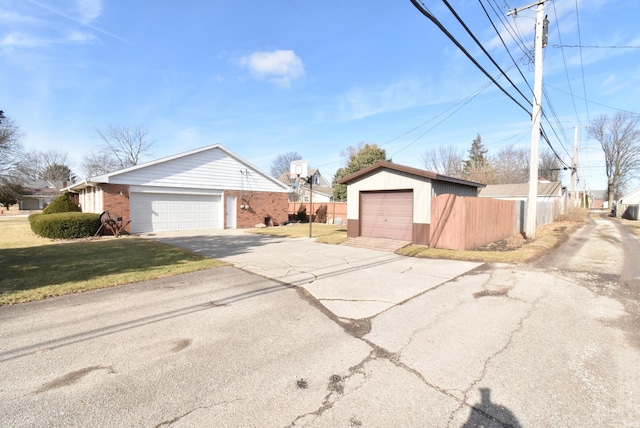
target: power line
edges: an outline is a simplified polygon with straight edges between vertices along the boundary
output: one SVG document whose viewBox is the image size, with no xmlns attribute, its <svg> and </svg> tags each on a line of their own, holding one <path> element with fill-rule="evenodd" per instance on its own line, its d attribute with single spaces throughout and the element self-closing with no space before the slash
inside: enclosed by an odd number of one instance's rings
<svg viewBox="0 0 640 428">
<path fill-rule="evenodd" d="M 562 49 L 562 40 L 560 30 L 560 26 L 556 25 L 558 35 L 558 39 L 559 39 L 563 61 L 565 72 L 570 93 L 572 98 L 571 98 L 576 116 L 580 123 L 580 118 L 574 98 L 567 65 L 565 56 L 564 49 Z M 556 22 L 558 22 L 558 17 L 555 2 L 552 2 L 555 18 L 556 16 Z M 553 45 L 556 46 L 558 45 Z"/>
<path fill-rule="evenodd" d="M 582 52 L 582 47 L 579 48 L 580 56 L 580 60 L 582 76 L 582 81 L 583 89 L 585 100 L 587 99 L 586 87 L 584 69 L 584 64 Z M 579 44 L 581 47 L 582 43 L 581 36 L 580 22 L 579 15 L 578 0 L 575 0 L 576 19 Z M 587 119 L 590 123 L 590 118 L 588 105 L 585 101 L 585 106 L 587 114 Z"/>
<path fill-rule="evenodd" d="M 640 46 L 626 45 L 582 45 L 578 44 L 578 45 L 555 44 L 551 47 L 558 48 L 585 48 L 608 49 L 640 49 Z"/>
<path fill-rule="evenodd" d="M 490 83 L 486 83 L 485 85 L 478 90 L 473 94 L 464 99 L 457 104 L 451 107 L 432 119 L 431 120 L 435 119 L 454 107 L 460 104 L 456 109 L 422 134 L 406 145 L 391 155 L 392 157 L 401 152 L 412 145 L 438 126 L 458 111 L 467 104 L 474 98 L 490 86 Z"/>
<path fill-rule="evenodd" d="M 498 30 L 481 0 L 478 0 L 485 14 L 492 26 L 497 35 L 501 41 L 504 47 L 520 75 L 533 94 L 533 90 L 527 80 L 517 63 L 511 54 L 502 36 Z"/>
<path fill-rule="evenodd" d="M 447 7 L 457 20 L 463 27 L 480 48 L 494 65 L 523 98 L 532 106 L 531 101 L 525 96 L 504 71 L 489 53 L 482 44 L 464 22 L 456 12 L 451 6 L 447 0 L 442 0 Z"/>
<path fill-rule="evenodd" d="M 589 100 L 585 98 L 577 96 L 556 87 L 549 85 L 545 85 L 548 87 L 571 96 L 589 103 L 597 105 L 614 110 L 627 113 L 638 116 L 640 116 L 640 113 L 635 112 L 628 110 L 621 109 L 604 104 L 596 102 L 592 100 Z"/>
<path fill-rule="evenodd" d="M 411 0 L 412 4 L 426 17 L 430 20 L 454 43 L 474 64 L 479 69 L 506 95 L 528 114 L 531 118 L 531 113 L 499 84 L 472 56 L 455 38 L 428 10 L 425 5 L 423 9 L 420 0 Z"/>
</svg>

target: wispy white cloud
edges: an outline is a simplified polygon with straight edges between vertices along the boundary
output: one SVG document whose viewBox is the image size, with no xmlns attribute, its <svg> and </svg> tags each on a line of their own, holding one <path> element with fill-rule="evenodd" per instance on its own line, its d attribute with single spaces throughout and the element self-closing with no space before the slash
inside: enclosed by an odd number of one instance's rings
<svg viewBox="0 0 640 428">
<path fill-rule="evenodd" d="M 59 38 L 41 38 L 32 36 L 28 34 L 14 32 L 6 35 L 0 40 L 0 46 L 8 48 L 15 47 L 28 47 L 32 48 L 43 47 L 59 44 L 87 44 L 92 42 L 95 40 L 95 36 L 89 33 L 73 31 Z"/>
<path fill-rule="evenodd" d="M 353 88 L 343 95 L 339 108 L 342 116 L 341 120 L 352 120 L 359 119 L 378 114 L 392 111 L 396 111 L 424 104 L 426 89 L 423 83 L 415 79 L 409 79 L 400 81 L 381 88 L 376 89 L 360 87 Z"/>
<path fill-rule="evenodd" d="M 28 23 L 37 21 L 33 18 L 13 11 L 0 10 L 0 22 L 7 24 L 21 24 Z"/>
<path fill-rule="evenodd" d="M 90 23 L 96 19 L 100 15 L 102 8 L 102 0 L 77 0 L 77 8 L 80 16 L 79 21 L 86 25 Z"/>
<path fill-rule="evenodd" d="M 302 60 L 297 56 L 293 50 L 276 50 L 271 52 L 255 52 L 249 55 L 242 57 L 239 62 L 241 66 L 245 67 L 255 78 L 267 80 L 277 86 L 286 88 L 290 87 L 293 81 L 304 76 L 305 72 L 304 66 Z"/>
<path fill-rule="evenodd" d="M 64 10 L 54 8 L 48 5 L 35 0 L 27 0 L 32 4 L 50 13 L 64 18 L 70 21 L 84 26 L 96 32 L 98 32 L 125 43 L 129 44 L 129 42 L 115 34 L 93 25 L 92 23 L 100 14 L 102 10 L 102 0 L 76 0 L 76 11 L 62 11 Z"/>
</svg>

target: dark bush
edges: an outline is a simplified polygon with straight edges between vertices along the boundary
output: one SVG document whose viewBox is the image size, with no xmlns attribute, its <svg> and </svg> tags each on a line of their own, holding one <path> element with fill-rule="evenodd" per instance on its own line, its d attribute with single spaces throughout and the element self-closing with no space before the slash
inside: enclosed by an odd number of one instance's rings
<svg viewBox="0 0 640 428">
<path fill-rule="evenodd" d="M 304 222 L 307 220 L 306 209 L 307 211 L 306 205 L 301 205 L 298 209 L 297 213 L 297 217 L 298 221 Z"/>
<path fill-rule="evenodd" d="M 316 211 L 316 213 L 315 222 L 322 223 L 326 223 L 327 221 L 327 212 L 328 208 L 326 204 L 322 204 Z"/>
<path fill-rule="evenodd" d="M 70 198 L 68 193 L 65 193 L 52 201 L 42 212 L 42 214 L 48 214 L 70 212 L 79 212 L 81 211 L 80 207 L 73 202 Z"/>
<path fill-rule="evenodd" d="M 100 214 L 73 212 L 59 213 L 46 215 L 40 214 L 33 215 L 29 217 L 32 230 L 39 235 L 46 238 L 57 239 L 71 239 L 89 237 L 94 235 L 100 226 Z"/>
</svg>

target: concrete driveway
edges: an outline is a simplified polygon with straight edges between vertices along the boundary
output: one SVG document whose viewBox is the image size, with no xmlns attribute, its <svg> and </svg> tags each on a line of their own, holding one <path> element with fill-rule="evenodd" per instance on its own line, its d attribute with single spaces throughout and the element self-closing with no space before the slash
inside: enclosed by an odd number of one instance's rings
<svg viewBox="0 0 640 428">
<path fill-rule="evenodd" d="M 625 282 L 625 270 L 611 274 L 559 271 L 554 268 L 488 264 L 439 285 L 442 262 L 399 259 L 391 254 L 246 234 L 235 231 L 215 236 L 157 236 L 231 262 L 314 290 L 325 305 L 354 303 L 348 317 L 383 310 L 368 319 L 338 319 L 300 287 L 294 288 L 230 266 L 129 285 L 0 308 L 0 425 L 15 427 L 115 426 L 176 427 L 208 426 L 325 427 L 369 426 L 490 427 L 606 427 L 637 426 L 640 419 L 640 354 L 638 292 L 634 282 Z M 595 246 L 616 240 L 606 223 L 594 229 Z M 385 310 L 369 303 L 391 305 L 404 297 L 393 294 L 419 292 L 421 280 L 426 291 Z M 350 297 L 364 295 L 370 300 L 349 302 Z M 570 244 L 566 251 L 582 253 Z M 393 268 L 396 278 L 384 275 Z"/>
<path fill-rule="evenodd" d="M 355 320 L 369 318 L 453 279 L 481 265 L 482 263 L 441 260 L 431 260 L 403 257 L 389 252 L 318 243 L 308 238 L 290 239 L 247 233 L 242 230 L 225 230 L 212 233 L 208 231 L 172 232 L 144 235 L 150 238 L 231 263 L 236 267 L 276 281 L 304 288 L 326 308 L 339 318 Z"/>
</svg>

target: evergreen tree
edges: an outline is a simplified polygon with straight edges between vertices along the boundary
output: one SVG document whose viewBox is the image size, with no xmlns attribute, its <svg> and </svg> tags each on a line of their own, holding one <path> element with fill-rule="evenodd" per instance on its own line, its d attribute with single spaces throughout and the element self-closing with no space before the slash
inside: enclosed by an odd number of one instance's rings
<svg viewBox="0 0 640 428">
<path fill-rule="evenodd" d="M 367 167 L 381 160 L 386 160 L 386 151 L 375 144 L 368 144 L 360 143 L 357 147 L 349 146 L 347 150 L 342 152 L 343 157 L 347 158 L 348 162 L 346 167 L 339 168 L 333 178 L 333 191 L 334 199 L 338 201 L 347 201 L 347 196 L 346 185 L 336 183 L 337 180 Z"/>
<path fill-rule="evenodd" d="M 463 172 L 464 178 L 476 182 L 487 184 L 494 184 L 495 179 L 492 166 L 487 156 L 488 151 L 482 142 L 481 135 L 477 133 L 477 137 L 473 141 L 471 147 L 468 152 L 470 157 L 464 161 Z"/>
</svg>

